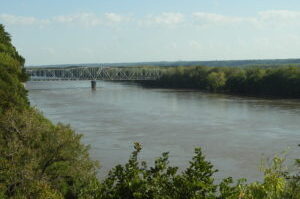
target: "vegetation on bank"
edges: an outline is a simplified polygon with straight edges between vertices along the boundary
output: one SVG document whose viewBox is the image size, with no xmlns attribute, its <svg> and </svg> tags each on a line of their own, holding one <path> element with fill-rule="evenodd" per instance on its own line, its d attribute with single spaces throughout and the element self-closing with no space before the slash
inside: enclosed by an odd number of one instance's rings
<svg viewBox="0 0 300 199">
<path fill-rule="evenodd" d="M 10 198 L 17 199 L 35 198 L 44 199 L 74 199 L 78 198 L 87 199 L 91 198 L 102 199 L 212 199 L 300 199 L 300 186 L 299 169 L 293 176 L 284 169 L 283 159 L 275 157 L 272 164 L 264 170 L 264 181 L 247 184 L 245 180 L 234 182 L 232 178 L 225 179 L 218 183 L 213 179 L 216 172 L 211 163 L 205 160 L 200 148 L 195 149 L 195 154 L 188 167 L 180 173 L 177 167 L 169 166 L 168 153 L 164 153 L 155 161 L 154 166 L 150 167 L 143 161 L 138 161 L 138 156 L 142 148 L 140 144 L 135 143 L 133 151 L 126 165 L 118 165 L 111 170 L 106 178 L 102 180 L 97 179 L 97 163 L 89 159 L 88 147 L 80 143 L 81 136 L 75 133 L 69 126 L 61 124 L 54 125 L 37 110 L 29 106 L 26 90 L 22 84 L 26 79 L 23 66 L 24 60 L 12 45 L 9 34 L 5 32 L 4 27 L 0 24 L 0 199 L 6 199 Z M 210 73 L 209 81 L 215 86 L 217 90 L 227 76 L 215 71 Z M 297 165 L 300 166 L 300 160 Z"/>
<path fill-rule="evenodd" d="M 23 67 L 25 59 L 20 56 L 12 44 L 10 36 L 4 29 L 0 23 L 0 198 L 81 198 L 87 198 L 91 196 L 86 190 L 91 190 L 91 187 L 98 182 L 96 175 L 97 163 L 89 159 L 88 148 L 80 143 L 81 136 L 76 134 L 70 127 L 62 124 L 54 125 L 35 109 L 30 107 L 27 96 L 27 92 L 22 84 L 27 78 Z"/>
<path fill-rule="evenodd" d="M 230 67 L 209 67 L 205 66 L 185 67 L 170 67 L 161 69 L 162 75 L 158 80 L 152 81 L 139 82 L 146 86 L 169 88 L 176 88 L 197 89 L 218 92 L 226 92 L 246 95 L 263 96 L 271 96 L 287 98 L 300 98 L 300 67 L 288 65 L 284 66 L 270 67 L 263 67 L 255 66 L 242 68 Z"/>
</svg>

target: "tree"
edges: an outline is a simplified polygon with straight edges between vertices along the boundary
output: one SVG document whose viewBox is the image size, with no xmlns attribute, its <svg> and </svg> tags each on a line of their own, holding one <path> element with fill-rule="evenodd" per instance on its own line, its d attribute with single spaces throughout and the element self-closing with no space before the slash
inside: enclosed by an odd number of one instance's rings
<svg viewBox="0 0 300 199">
<path fill-rule="evenodd" d="M 208 76 L 207 78 L 208 84 L 209 89 L 213 91 L 221 90 L 225 85 L 226 84 L 226 80 L 225 73 L 223 72 L 211 72 Z"/>
<path fill-rule="evenodd" d="M 67 126 L 61 124 L 55 125 L 43 117 L 40 113 L 33 109 L 26 109 L 21 112 L 14 110 L 7 111 L 0 119 L 0 164 L 1 166 L 0 185 L 5 191 L 6 195 L 10 197 L 25 196 L 29 196 L 34 194 L 38 194 L 40 187 L 47 187 L 48 192 L 70 198 L 79 197 L 82 189 L 88 189 L 90 184 L 95 180 L 97 164 L 89 159 L 88 148 L 80 143 L 81 135 L 77 135 Z"/>
</svg>

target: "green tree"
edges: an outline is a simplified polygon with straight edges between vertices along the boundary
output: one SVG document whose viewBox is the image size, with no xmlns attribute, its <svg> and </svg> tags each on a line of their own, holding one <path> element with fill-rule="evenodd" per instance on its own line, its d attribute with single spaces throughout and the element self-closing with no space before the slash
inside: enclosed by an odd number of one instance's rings
<svg viewBox="0 0 300 199">
<path fill-rule="evenodd" d="M 221 90 L 225 85 L 226 83 L 226 77 L 224 72 L 211 72 L 208 76 L 207 78 L 208 84 L 209 89 L 213 91 Z"/>
<path fill-rule="evenodd" d="M 48 187 L 48 192 L 59 194 L 67 198 L 79 197 L 81 194 L 81 189 L 87 189 L 91 182 L 95 180 L 97 164 L 89 159 L 88 148 L 80 143 L 81 135 L 77 135 L 67 126 L 61 124 L 55 125 L 52 124 L 34 109 L 26 109 L 21 112 L 14 110 L 7 111 L 0 119 L 0 162 L 1 168 L 0 183 L 0 187 L 5 190 L 6 195 L 10 197 L 24 196 L 28 196 L 39 193 L 39 187 Z"/>
<path fill-rule="evenodd" d="M 195 154 L 187 169 L 180 173 L 178 171 L 178 167 L 169 166 L 168 153 L 163 153 L 161 157 L 156 160 L 153 167 L 148 168 L 147 163 L 143 161 L 139 162 L 138 159 L 138 155 L 142 148 L 139 143 L 135 143 L 135 149 L 126 165 L 118 165 L 110 171 L 108 176 L 103 183 L 101 187 L 101 198 L 106 199 L 115 199 L 119 198 L 126 199 L 210 199 L 220 199 L 232 197 L 233 198 L 239 194 L 239 189 L 232 185 L 233 182 L 231 178 L 226 179 L 219 185 L 214 183 L 213 176 L 217 170 L 213 169 L 213 165 L 205 159 L 200 148 L 195 148 Z"/>
</svg>

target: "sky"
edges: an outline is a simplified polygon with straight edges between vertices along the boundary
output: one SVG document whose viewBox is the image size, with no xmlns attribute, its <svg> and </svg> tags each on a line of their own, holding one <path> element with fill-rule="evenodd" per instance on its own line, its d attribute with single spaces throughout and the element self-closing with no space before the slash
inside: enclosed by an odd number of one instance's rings
<svg viewBox="0 0 300 199">
<path fill-rule="evenodd" d="M 269 59 L 300 58 L 300 0 L 183 0 L 74 0 L 0 0 L 0 23 L 5 25 L 7 31 L 11 34 L 13 43 L 26 60 L 26 65 L 74 64 L 87 63 L 109 63 L 128 62 L 196 60 L 202 61 L 207 60 Z"/>
</svg>

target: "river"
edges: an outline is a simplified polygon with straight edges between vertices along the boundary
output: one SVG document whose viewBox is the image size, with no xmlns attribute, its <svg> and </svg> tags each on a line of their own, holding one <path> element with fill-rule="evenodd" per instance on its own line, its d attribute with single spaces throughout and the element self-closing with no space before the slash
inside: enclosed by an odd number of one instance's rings
<svg viewBox="0 0 300 199">
<path fill-rule="evenodd" d="M 216 176 L 217 180 L 229 176 L 236 178 L 246 177 L 251 181 L 260 179 L 261 175 L 260 168 L 261 160 L 270 159 L 275 155 L 286 151 L 288 160 L 292 160 L 300 156 L 300 130 L 300 100 L 261 99 L 220 94 L 212 94 L 195 91 L 164 89 L 146 89 L 132 83 L 109 82 L 97 81 L 97 91 L 91 91 L 89 81 L 47 81 L 43 82 L 28 82 L 26 86 L 29 91 L 30 103 L 43 112 L 45 116 L 55 123 L 60 122 L 69 124 L 78 132 L 84 135 L 82 142 L 91 146 L 90 152 L 92 159 L 100 161 L 101 167 L 99 173 L 101 179 L 107 174 L 108 170 L 117 164 L 126 162 L 133 148 L 133 142 L 142 142 L 143 148 L 140 158 L 146 160 L 151 164 L 163 152 L 170 151 L 170 165 L 178 166 L 182 169 L 187 166 L 193 155 L 194 147 L 201 147 L 206 155 L 207 160 L 211 161 L 219 171 Z"/>
</svg>

